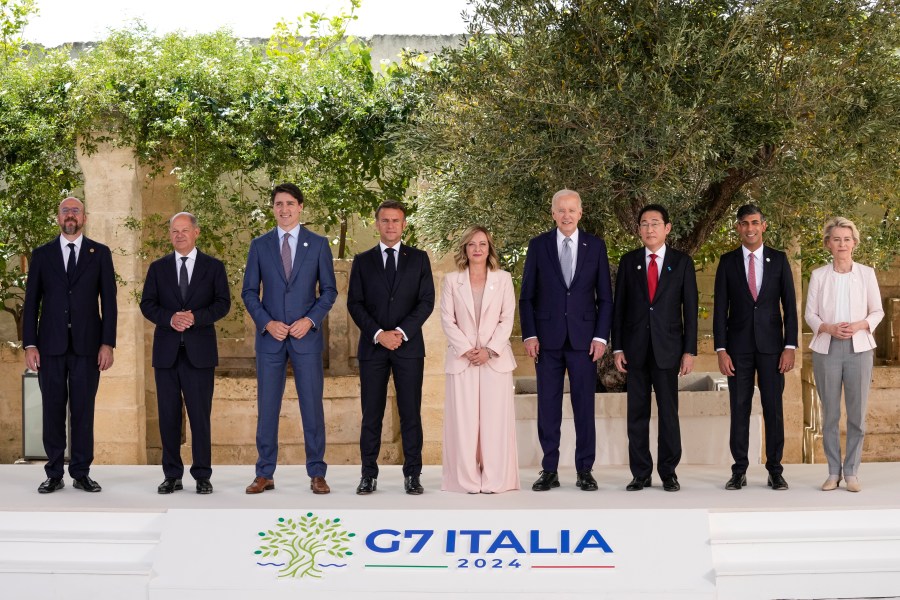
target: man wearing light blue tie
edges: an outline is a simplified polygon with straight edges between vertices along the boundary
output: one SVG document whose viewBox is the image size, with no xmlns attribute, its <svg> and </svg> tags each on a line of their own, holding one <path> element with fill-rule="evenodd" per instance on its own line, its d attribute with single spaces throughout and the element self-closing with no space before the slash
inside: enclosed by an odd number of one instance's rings
<svg viewBox="0 0 900 600">
<path fill-rule="evenodd" d="M 331 252 L 327 239 L 311 232 L 300 225 L 303 203 L 302 191 L 296 185 L 285 182 L 272 190 L 272 205 L 278 227 L 251 242 L 243 284 L 242 299 L 257 328 L 255 345 L 258 388 L 257 460 L 255 480 L 245 489 L 248 495 L 274 489 L 274 471 L 277 464 L 279 416 L 285 383 L 287 361 L 291 360 L 298 396 L 303 427 L 307 471 L 313 493 L 326 495 L 330 490 L 326 481 L 324 414 L 322 402 L 324 380 L 322 354 L 324 346 L 321 325 L 336 299 L 337 291 Z"/>
</svg>

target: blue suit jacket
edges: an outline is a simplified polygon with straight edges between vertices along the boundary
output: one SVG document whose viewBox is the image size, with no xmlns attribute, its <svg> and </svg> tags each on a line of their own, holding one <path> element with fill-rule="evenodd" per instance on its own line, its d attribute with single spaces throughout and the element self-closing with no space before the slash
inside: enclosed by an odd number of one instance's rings
<svg viewBox="0 0 900 600">
<path fill-rule="evenodd" d="M 80 356 L 93 356 L 97 354 L 102 343 L 115 348 L 117 316 L 115 273 L 109 247 L 84 237 L 72 283 L 67 278 L 58 236 L 51 241 L 33 251 L 27 279 L 23 319 L 23 346 L 35 346 L 42 355 L 61 355 L 67 352 L 69 339 L 68 326 L 71 322 L 73 351 Z"/>
<path fill-rule="evenodd" d="M 243 283 L 242 299 L 257 328 L 255 347 L 256 352 L 271 353 L 279 352 L 288 343 L 292 351 L 299 353 L 322 353 L 324 346 L 321 325 L 336 299 L 337 291 L 330 246 L 326 238 L 313 233 L 301 226 L 290 278 L 286 278 L 282 266 L 278 232 L 276 228 L 251 241 Z M 290 336 L 282 342 L 275 340 L 265 331 L 265 327 L 272 319 L 289 324 L 303 317 L 309 317 L 315 325 L 301 340 Z"/>
<path fill-rule="evenodd" d="M 198 368 L 210 368 L 218 365 L 217 341 L 214 323 L 228 314 L 231 302 L 226 273 L 222 261 L 198 251 L 186 298 L 182 300 L 177 277 L 178 270 L 175 253 L 171 253 L 151 263 L 146 277 L 140 304 L 141 313 L 155 325 L 152 359 L 152 366 L 156 368 L 170 368 L 174 365 L 182 341 L 191 364 Z M 183 332 L 179 332 L 171 327 L 170 322 L 175 313 L 184 310 L 190 310 L 194 316 L 194 325 Z"/>
<path fill-rule="evenodd" d="M 604 240 L 580 230 L 575 271 L 570 289 L 566 287 L 561 270 L 556 242 L 557 229 L 553 229 L 532 239 L 528 246 L 519 303 L 521 327 L 523 339 L 536 336 L 542 349 L 555 350 L 563 348 L 567 337 L 574 350 L 588 350 L 593 338 L 609 339 L 613 305 L 608 258 Z"/>
</svg>

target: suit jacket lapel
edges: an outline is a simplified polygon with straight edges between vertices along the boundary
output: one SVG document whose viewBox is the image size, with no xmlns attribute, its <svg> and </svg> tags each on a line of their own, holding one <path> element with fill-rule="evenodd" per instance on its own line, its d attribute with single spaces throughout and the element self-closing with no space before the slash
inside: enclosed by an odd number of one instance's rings
<svg viewBox="0 0 900 600">
<path fill-rule="evenodd" d="M 573 285 L 583 268 L 584 260 L 585 262 L 588 248 L 588 244 L 585 240 L 585 235 L 583 231 L 579 229 L 579 239 L 576 258 L 576 264 L 572 280 Z M 561 273 L 561 266 L 560 271 Z"/>
<path fill-rule="evenodd" d="M 401 243 L 398 249 L 396 259 L 396 265 L 397 269 L 393 287 L 391 290 L 393 292 L 399 285 L 402 278 L 407 271 L 408 264 L 410 259 L 407 246 Z"/>
<path fill-rule="evenodd" d="M 483 325 L 487 321 L 483 318 L 488 309 L 495 300 L 497 296 L 498 278 L 497 272 L 489 269 L 487 274 L 482 301 L 481 312 L 479 316 L 479 323 Z"/>
<path fill-rule="evenodd" d="M 283 264 L 281 258 L 281 251 L 280 247 L 282 234 L 280 229 L 277 227 L 268 233 L 269 239 L 266 244 L 272 255 L 272 259 L 277 271 L 285 284 L 287 284 L 288 280 L 284 273 Z M 293 264 L 296 266 L 296 256 Z"/>
<path fill-rule="evenodd" d="M 662 294 L 672 276 L 671 268 L 674 260 L 671 248 L 667 248 L 663 259 L 663 263 L 659 273 L 656 293 L 654 298 L 654 302 L 661 297 Z M 648 298 L 649 296 L 649 289 L 648 291 Z"/>
<path fill-rule="evenodd" d="M 74 285 L 90 263 L 93 261 L 95 252 L 94 243 L 84 236 L 81 249 L 77 257 L 75 271 L 72 280 L 72 285 Z"/>
<path fill-rule="evenodd" d="M 472 319 L 473 323 L 477 320 L 475 315 L 474 300 L 468 267 L 466 270 L 457 273 L 457 285 L 465 307 Z"/>
<path fill-rule="evenodd" d="M 567 287 L 561 268 L 559 252 L 557 246 L 556 240 L 557 230 L 553 229 L 546 237 L 547 242 L 545 248 L 549 259 L 557 276 L 564 287 Z"/>
<path fill-rule="evenodd" d="M 57 236 L 56 240 L 53 244 L 52 255 L 53 253 L 52 267 L 59 276 L 63 278 L 68 278 L 65 269 L 65 265 L 66 257 L 63 252 L 60 243 L 60 236 Z"/>
<path fill-rule="evenodd" d="M 305 227 L 301 226 L 298 234 L 297 245 L 293 259 L 290 282 L 294 281 L 298 274 L 302 263 L 309 256 L 309 239 L 310 233 Z"/>
<path fill-rule="evenodd" d="M 199 282 L 203 280 L 206 274 L 205 264 L 206 256 L 198 250 L 197 253 L 194 266 L 193 271 L 189 280 L 189 284 L 187 296 L 184 300 L 185 305 L 190 301 L 194 292 L 199 286 Z"/>
<path fill-rule="evenodd" d="M 771 280 L 772 275 L 771 271 L 770 250 L 767 246 L 763 246 L 762 256 L 763 254 L 762 262 L 765 264 L 759 265 L 763 268 L 762 278 L 757 296 L 758 298 L 762 295 L 763 291 L 767 287 L 767 283 Z M 749 284 L 748 286 L 748 294 L 749 292 Z"/>
</svg>

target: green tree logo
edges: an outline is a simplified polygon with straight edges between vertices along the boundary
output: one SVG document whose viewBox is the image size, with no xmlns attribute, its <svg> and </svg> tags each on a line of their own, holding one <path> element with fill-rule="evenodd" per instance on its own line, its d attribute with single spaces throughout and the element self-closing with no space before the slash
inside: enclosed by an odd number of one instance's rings
<svg viewBox="0 0 900 600">
<path fill-rule="evenodd" d="M 333 558 L 342 559 L 353 554 L 349 549 L 349 541 L 357 534 L 346 531 L 339 518 L 329 519 L 321 519 L 309 511 L 305 516 L 295 519 L 278 518 L 275 527 L 266 531 L 260 531 L 261 544 L 254 553 L 258 559 L 270 557 L 283 560 L 283 563 L 257 563 L 281 567 L 278 573 L 280 578 L 290 577 L 297 578 L 308 577 L 321 578 L 323 573 L 319 567 L 330 566 L 341 567 L 346 565 L 330 563 L 319 564 L 320 554 L 326 554 Z"/>
</svg>

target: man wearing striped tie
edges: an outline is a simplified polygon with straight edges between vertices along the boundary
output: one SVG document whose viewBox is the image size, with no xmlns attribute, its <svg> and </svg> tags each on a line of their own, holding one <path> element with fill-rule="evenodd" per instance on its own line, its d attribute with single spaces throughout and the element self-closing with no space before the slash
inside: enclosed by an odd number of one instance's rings
<svg viewBox="0 0 900 600">
<path fill-rule="evenodd" d="M 735 227 L 742 245 L 738 248 L 721 256 L 716 274 L 713 318 L 714 340 L 720 372 L 728 377 L 731 418 L 730 447 L 733 458 L 732 475 L 726 484 L 727 490 L 739 490 L 747 484 L 746 475 L 748 464 L 749 428 L 754 382 L 758 380 L 765 427 L 766 468 L 768 472 L 768 486 L 775 490 L 787 490 L 788 485 L 783 476 L 782 457 L 784 441 L 782 398 L 785 373 L 793 369 L 798 335 L 798 320 L 792 271 L 785 253 L 763 245 L 763 235 L 767 227 L 766 219 L 758 207 L 748 203 L 738 209 Z"/>
</svg>

